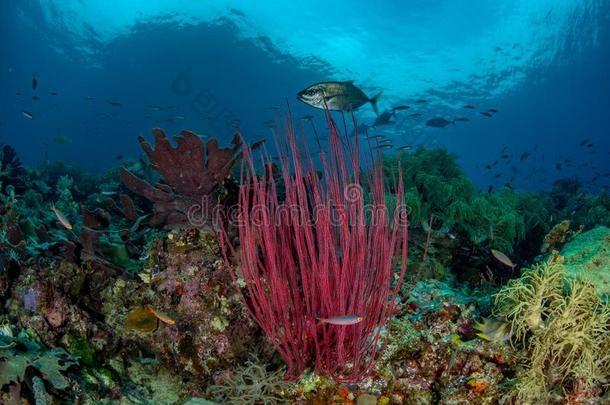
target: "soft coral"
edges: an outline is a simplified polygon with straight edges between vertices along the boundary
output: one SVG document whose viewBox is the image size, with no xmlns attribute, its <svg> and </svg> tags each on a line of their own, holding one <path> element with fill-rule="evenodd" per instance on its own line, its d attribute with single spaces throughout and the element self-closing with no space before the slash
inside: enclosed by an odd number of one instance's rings
<svg viewBox="0 0 610 405">
<path fill-rule="evenodd" d="M 177 147 L 172 147 L 164 131 L 156 127 L 153 131 L 155 142 L 154 150 L 143 137 L 139 137 L 139 142 L 149 158 L 154 169 L 162 176 L 164 183 L 159 183 L 154 186 L 124 168 L 120 168 L 120 175 L 123 182 L 128 189 L 152 202 L 154 214 L 150 221 L 150 226 L 171 226 L 192 223 L 189 213 L 193 210 L 207 211 L 210 196 L 214 193 L 220 183 L 228 177 L 236 162 L 240 159 L 242 142 L 239 132 L 234 136 L 231 147 L 220 148 L 216 139 L 209 140 L 206 146 L 195 133 L 184 130 L 174 138 Z M 205 218 L 209 212 L 203 212 Z"/>
</svg>

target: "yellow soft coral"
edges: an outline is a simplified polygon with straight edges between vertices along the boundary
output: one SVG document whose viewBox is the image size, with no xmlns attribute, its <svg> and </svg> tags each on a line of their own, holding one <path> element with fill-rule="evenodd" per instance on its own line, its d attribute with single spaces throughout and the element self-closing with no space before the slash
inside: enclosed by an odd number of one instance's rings
<svg viewBox="0 0 610 405">
<path fill-rule="evenodd" d="M 521 403 L 545 403 L 551 390 L 562 384 L 564 391 L 577 388 L 587 390 L 595 385 L 609 383 L 610 376 L 610 305 L 599 298 L 593 285 L 585 281 L 578 280 L 567 283 L 564 278 L 565 270 L 560 256 L 555 256 L 545 264 L 534 266 L 519 279 L 513 280 L 498 293 L 495 298 L 497 316 L 502 317 L 510 323 L 512 328 L 513 343 L 521 343 L 524 352 L 523 361 L 524 369 L 518 376 L 513 393 Z"/>
<path fill-rule="evenodd" d="M 553 309 L 554 304 L 561 298 L 564 280 L 564 269 L 557 259 L 543 265 L 536 265 L 529 271 L 525 272 L 521 278 L 512 280 L 495 296 L 495 309 L 494 314 L 499 318 L 507 319 L 510 323 L 512 335 L 515 341 L 523 342 L 527 335 L 528 331 L 535 331 L 545 327 L 544 321 Z"/>
</svg>

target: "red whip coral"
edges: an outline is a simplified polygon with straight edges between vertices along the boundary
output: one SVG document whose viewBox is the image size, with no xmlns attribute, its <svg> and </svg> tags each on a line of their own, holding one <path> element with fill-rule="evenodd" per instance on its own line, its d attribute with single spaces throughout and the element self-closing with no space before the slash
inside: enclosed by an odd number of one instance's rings
<svg viewBox="0 0 610 405">
<path fill-rule="evenodd" d="M 328 113 L 327 118 L 330 129 L 330 152 L 321 156 L 322 176 L 317 173 L 312 158 L 306 147 L 298 147 L 290 117 L 287 126 L 287 157 L 282 157 L 280 178 L 285 188 L 285 200 L 279 200 L 273 170 L 266 170 L 264 176 L 257 176 L 251 154 L 246 151 L 242 169 L 237 226 L 240 244 L 239 255 L 229 242 L 227 231 L 223 232 L 222 246 L 227 262 L 229 253 L 239 256 L 239 271 L 228 266 L 235 283 L 242 286 L 240 290 L 248 310 L 286 362 L 288 378 L 296 378 L 307 368 L 340 381 L 357 381 L 370 372 L 380 347 L 382 328 L 388 325 L 405 272 L 407 253 L 407 225 L 401 172 L 397 184 L 396 202 L 394 212 L 388 212 L 381 164 L 375 161 L 365 177 L 371 195 L 366 197 L 361 185 L 358 141 L 346 151 L 339 145 L 349 141 L 341 139 L 335 123 Z M 346 325 L 323 322 L 319 320 L 338 316 L 363 317 L 362 321 Z"/>
</svg>

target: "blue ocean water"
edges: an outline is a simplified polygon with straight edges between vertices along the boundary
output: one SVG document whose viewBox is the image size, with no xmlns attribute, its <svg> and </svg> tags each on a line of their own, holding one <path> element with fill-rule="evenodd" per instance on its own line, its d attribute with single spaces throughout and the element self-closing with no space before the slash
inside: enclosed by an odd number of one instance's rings
<svg viewBox="0 0 610 405">
<path fill-rule="evenodd" d="M 251 141 L 272 136 L 264 121 L 277 119 L 276 106 L 285 111 L 287 100 L 295 117 L 312 113 L 322 126 L 323 113 L 295 100 L 296 93 L 314 82 L 329 80 L 352 80 L 370 96 L 382 91 L 380 110 L 409 104 L 410 110 L 397 113 L 394 124 L 368 130 L 392 138 L 395 145 L 444 146 L 457 155 L 465 171 L 482 188 L 507 184 L 519 189 L 548 189 L 557 178 L 577 177 L 593 190 L 610 185 L 610 2 L 606 0 L 457 0 L 294 2 L 128 0 L 117 3 L 101 0 L 10 0 L 0 3 L 2 39 L 0 43 L 0 142 L 14 146 L 26 166 L 56 159 L 100 172 L 117 166 L 119 155 L 136 160 L 141 152 L 136 136 L 149 136 L 151 127 L 161 127 L 173 134 L 184 128 L 228 142 L 237 128 Z M 439 129 L 424 124 L 434 117 L 470 119 Z M 368 103 L 355 112 L 359 123 L 371 124 L 376 116 Z M 497 109 L 489 118 L 479 113 Z"/>
</svg>

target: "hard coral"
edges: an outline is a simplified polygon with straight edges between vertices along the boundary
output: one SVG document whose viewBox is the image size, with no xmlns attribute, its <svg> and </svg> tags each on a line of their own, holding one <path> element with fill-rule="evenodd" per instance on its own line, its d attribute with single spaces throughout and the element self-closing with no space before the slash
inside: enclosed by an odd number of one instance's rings
<svg viewBox="0 0 610 405">
<path fill-rule="evenodd" d="M 109 324 L 124 336 L 126 346 L 151 353 L 170 369 L 175 369 L 180 376 L 196 385 L 196 390 L 203 388 L 217 375 L 235 367 L 251 351 L 262 346 L 262 335 L 248 317 L 224 267 L 217 239 L 213 232 L 182 230 L 170 232 L 165 238 L 158 238 L 153 243 L 148 257 L 154 257 L 140 274 L 145 283 L 140 283 L 128 297 L 120 291 L 107 291 L 107 296 L 122 300 L 114 304 L 105 305 L 104 313 Z M 141 311 L 144 316 L 133 313 L 140 307 L 149 308 L 148 312 Z M 159 321 L 150 318 L 150 308 L 154 309 L 154 315 Z M 265 354 L 263 361 L 271 357 Z M 138 325 L 132 321 L 145 322 Z M 152 320 L 154 325 L 147 325 Z M 127 286 L 135 283 L 128 282 Z"/>
<path fill-rule="evenodd" d="M 415 309 L 408 309 L 406 305 L 392 324 L 390 342 L 381 363 L 377 366 L 377 372 L 387 378 L 389 389 L 404 396 L 404 401 L 399 403 L 417 404 L 450 403 L 486 404 L 497 403 L 498 398 L 506 391 L 505 382 L 512 373 L 514 352 L 510 346 L 486 341 L 474 337 L 472 332 L 464 333 L 464 325 L 477 316 L 477 306 L 471 297 L 453 288 L 448 284 L 434 280 L 419 281 L 411 290 L 410 299 L 419 303 Z"/>
<path fill-rule="evenodd" d="M 544 253 L 549 252 L 554 249 L 559 249 L 564 244 L 571 234 L 570 229 L 571 222 L 568 220 L 564 220 L 553 227 L 544 238 L 543 244 L 541 250 Z"/>
<path fill-rule="evenodd" d="M 156 141 L 154 150 L 143 137 L 139 137 L 139 141 L 155 169 L 163 178 L 164 182 L 153 185 L 141 179 L 125 168 L 120 168 L 120 176 L 125 186 L 133 192 L 153 202 L 154 215 L 150 220 L 150 226 L 161 227 L 168 227 L 193 223 L 193 215 L 204 215 L 196 220 L 205 224 L 210 212 L 209 199 L 222 181 L 228 177 L 235 163 L 239 160 L 242 141 L 238 132 L 234 137 L 230 148 L 219 148 L 217 139 L 210 139 L 206 146 L 194 132 L 182 131 L 179 136 L 175 136 L 176 148 L 172 147 L 164 131 L 156 127 L 153 132 Z"/>
</svg>

